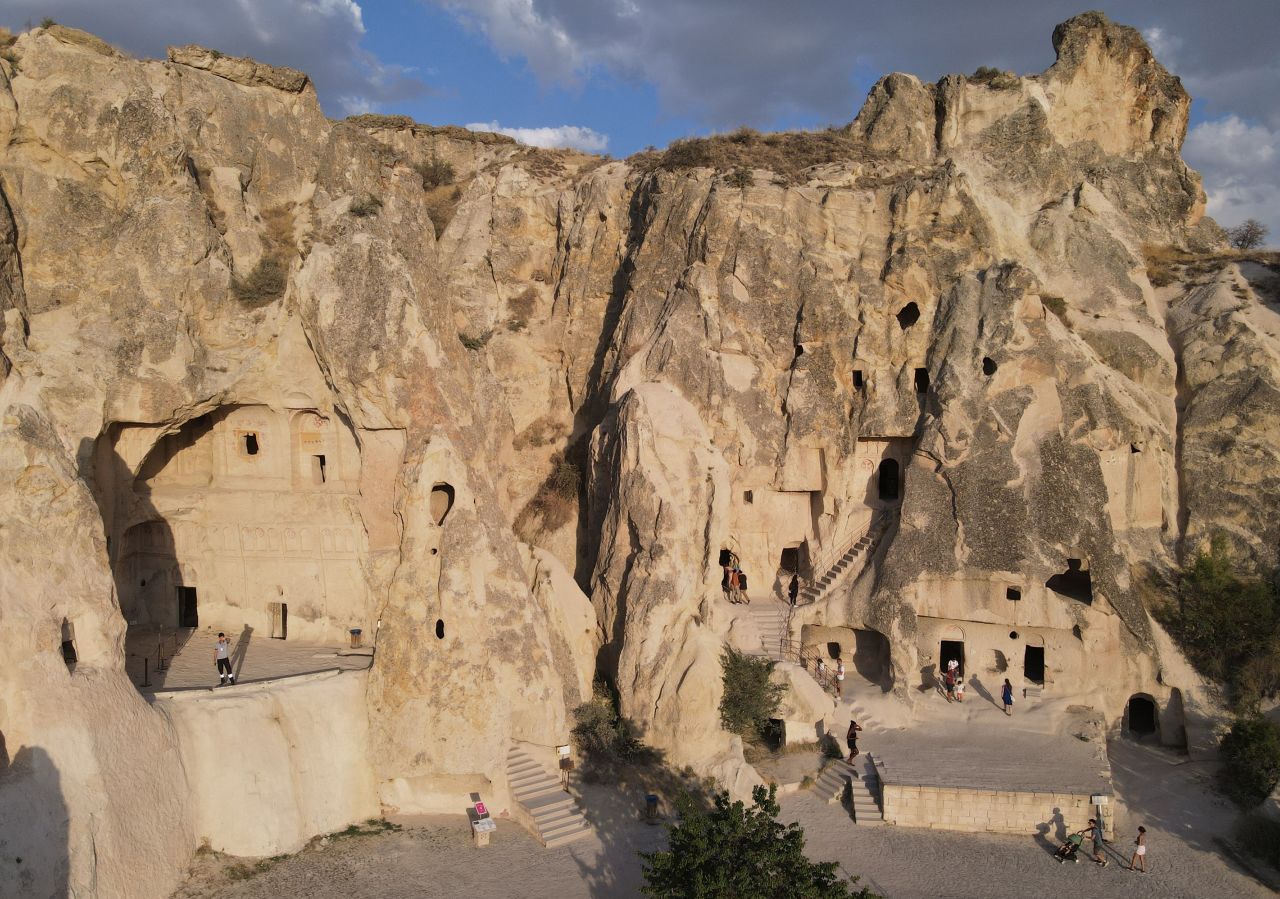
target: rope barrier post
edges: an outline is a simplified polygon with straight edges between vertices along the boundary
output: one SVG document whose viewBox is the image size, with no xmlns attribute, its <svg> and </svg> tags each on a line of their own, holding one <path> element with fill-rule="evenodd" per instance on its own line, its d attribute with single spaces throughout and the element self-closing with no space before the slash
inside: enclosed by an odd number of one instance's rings
<svg viewBox="0 0 1280 899">
<path fill-rule="evenodd" d="M 144 668 L 144 675 L 142 684 L 139 686 L 146 687 L 152 686 L 149 679 L 149 657 L 143 656 Z"/>
</svg>

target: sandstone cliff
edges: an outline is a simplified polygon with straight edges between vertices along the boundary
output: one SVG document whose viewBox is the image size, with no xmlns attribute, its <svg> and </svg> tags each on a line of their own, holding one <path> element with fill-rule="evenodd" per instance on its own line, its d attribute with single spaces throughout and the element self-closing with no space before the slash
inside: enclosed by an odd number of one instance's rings
<svg viewBox="0 0 1280 899">
<path fill-rule="evenodd" d="M 155 523 L 172 530 L 170 585 L 199 582 L 226 616 L 259 623 L 273 592 L 218 583 L 217 533 L 270 528 L 263 515 L 329 516 L 336 534 L 323 604 L 283 573 L 269 586 L 307 610 L 301 625 L 334 640 L 352 623 L 377 636 L 360 737 L 382 807 L 455 810 L 471 789 L 505 797 L 502 764 L 510 740 L 545 747 L 562 741 L 597 669 L 618 684 L 624 712 L 667 757 L 742 789 L 756 778 L 718 722 L 720 645 L 736 623 L 720 597 L 718 551 L 731 548 L 765 596 L 787 551 L 815 567 L 878 511 L 890 522 L 873 560 L 852 579 L 799 611 L 793 626 L 879 633 L 891 648 L 885 682 L 908 704 L 949 628 L 964 627 L 975 661 L 1019 613 L 1053 656 L 1059 696 L 1094 703 L 1113 722 L 1135 691 L 1172 703 L 1143 599 L 1161 592 L 1178 558 L 1214 529 L 1227 528 L 1252 559 L 1276 562 L 1274 505 L 1279 489 L 1275 272 L 1245 265 L 1156 288 L 1147 276 L 1143 246 L 1217 247 L 1197 176 L 1179 158 L 1190 98 L 1133 31 L 1090 12 L 1055 30 L 1056 64 L 1039 76 L 883 78 L 849 128 L 823 135 L 736 134 L 617 162 L 383 116 L 326 121 L 305 75 L 185 47 L 163 61 L 134 61 L 70 28 L 37 29 L 20 37 L 0 66 L 0 475 L 4 674 L 0 718 L 9 766 L 0 785 L 0 833 L 26 866 L 0 869 L 0 888 L 119 895 L 127 878 L 165 893 L 208 826 L 178 757 L 192 737 L 146 704 L 123 673 L 125 625 L 160 613 L 128 574 L 133 541 Z M 275 430 L 284 446 L 327 440 L 318 475 L 331 497 L 300 497 L 298 458 L 259 483 L 241 458 L 236 503 L 217 507 L 198 453 Z M 58 651 L 71 624 L 80 658 L 70 671 Z M 431 182 L 439 160 L 453 166 L 455 184 Z"/>
</svg>

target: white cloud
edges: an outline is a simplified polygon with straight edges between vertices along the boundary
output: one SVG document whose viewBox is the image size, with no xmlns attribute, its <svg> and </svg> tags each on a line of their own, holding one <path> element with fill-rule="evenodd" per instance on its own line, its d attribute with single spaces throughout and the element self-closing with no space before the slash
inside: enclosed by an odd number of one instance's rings
<svg viewBox="0 0 1280 899">
<path fill-rule="evenodd" d="M 1262 124 L 1250 124 L 1233 114 L 1218 119 L 1202 122 L 1191 130 L 1184 146 L 1184 156 L 1189 164 L 1202 173 L 1208 199 L 1208 213 L 1224 226 L 1229 227 L 1254 217 L 1269 226 L 1273 244 L 1280 238 L 1280 129 L 1272 129 Z"/>
<path fill-rule="evenodd" d="M 609 139 L 607 135 L 586 127 L 569 125 L 523 128 L 502 126 L 496 121 L 484 123 L 470 123 L 465 126 L 468 130 L 495 132 L 509 136 L 521 143 L 535 147 L 548 148 L 571 148 L 594 153 L 603 153 L 607 148 Z"/>
<path fill-rule="evenodd" d="M 1142 35 L 1157 58 L 1165 67 L 1171 70 L 1178 68 L 1178 53 L 1182 46 L 1181 38 L 1167 32 L 1164 28 L 1156 26 L 1142 30 Z"/>
<path fill-rule="evenodd" d="M 365 33 L 361 7 L 351 0 L 120 0 L 1 0 L 0 24 L 16 27 L 48 17 L 66 25 L 87 30 L 138 55 L 163 58 L 167 45 L 194 43 L 273 64 L 297 68 L 311 75 L 324 106 L 332 114 L 350 114 L 421 94 L 427 89 L 412 68 L 383 62 L 360 45 Z"/>
</svg>

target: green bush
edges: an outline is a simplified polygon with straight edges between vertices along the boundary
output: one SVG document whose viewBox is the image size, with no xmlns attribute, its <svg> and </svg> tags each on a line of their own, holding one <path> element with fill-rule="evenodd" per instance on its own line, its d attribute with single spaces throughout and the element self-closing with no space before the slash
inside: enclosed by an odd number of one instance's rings
<svg viewBox="0 0 1280 899">
<path fill-rule="evenodd" d="M 1255 708 L 1260 697 L 1274 694 L 1280 686 L 1280 598 L 1274 585 L 1236 571 L 1225 536 L 1215 535 L 1207 552 L 1201 551 L 1182 572 L 1177 603 L 1156 609 L 1157 618 L 1165 625 L 1195 666 L 1205 675 L 1225 683 L 1238 706 L 1245 712 Z"/>
<path fill-rule="evenodd" d="M 383 205 L 382 201 L 376 196 L 369 194 L 363 197 L 353 201 L 349 209 L 350 214 L 357 217 L 366 217 L 377 215 Z"/>
<path fill-rule="evenodd" d="M 1247 852 L 1275 868 L 1280 869 L 1280 822 L 1255 812 L 1242 817 L 1236 825 L 1234 834 L 1237 841 Z"/>
<path fill-rule="evenodd" d="M 668 850 L 640 853 L 644 864 L 642 893 L 650 897 L 717 899 L 792 897 L 796 899 L 879 899 L 865 888 L 856 889 L 857 878 L 844 879 L 837 874 L 837 862 L 813 862 L 804 854 L 804 830 L 797 824 L 780 824 L 776 819 L 780 809 L 776 799 L 776 786 L 753 788 L 751 808 L 740 801 L 731 802 L 727 791 L 715 794 L 712 809 L 703 809 L 686 794 L 676 800 L 680 823 L 668 827 Z"/>
<path fill-rule="evenodd" d="M 768 722 L 776 713 L 786 688 L 769 680 L 775 663 L 769 659 L 746 655 L 731 647 L 726 647 L 721 657 L 724 691 L 719 708 L 722 726 L 726 729 L 750 739 L 764 739 L 768 731 Z"/>
<path fill-rule="evenodd" d="M 548 485 L 551 492 L 560 497 L 567 499 L 577 499 L 581 478 L 580 472 L 577 465 L 562 456 L 558 456 L 554 461 L 555 467 L 548 481 Z"/>
<path fill-rule="evenodd" d="M 572 735 L 581 753 L 588 762 L 598 765 L 620 762 L 648 762 L 654 753 L 636 737 L 629 722 L 620 715 L 617 696 L 604 681 L 598 680 L 594 683 L 592 699 L 573 709 L 574 725 Z"/>
<path fill-rule="evenodd" d="M 265 255 L 244 279 L 232 278 L 232 292 L 241 303 L 254 308 L 267 305 L 280 297 L 284 292 L 287 285 L 287 272 L 283 263 L 277 258 Z"/>
<path fill-rule="evenodd" d="M 744 189 L 753 186 L 754 182 L 754 177 L 752 171 L 746 167 L 739 167 L 725 177 L 725 182 L 728 186 L 739 189 Z"/>
<path fill-rule="evenodd" d="M 452 164 L 442 159 L 437 154 L 433 153 L 426 162 L 416 164 L 415 169 L 422 179 L 424 189 L 431 189 L 453 183 L 455 178 L 455 170 Z"/>
<path fill-rule="evenodd" d="M 1280 782 L 1280 727 L 1258 714 L 1236 719 L 1229 733 L 1221 741 L 1223 764 L 1222 777 L 1224 786 L 1229 795 L 1242 805 L 1253 806 L 1265 799 Z"/>
</svg>

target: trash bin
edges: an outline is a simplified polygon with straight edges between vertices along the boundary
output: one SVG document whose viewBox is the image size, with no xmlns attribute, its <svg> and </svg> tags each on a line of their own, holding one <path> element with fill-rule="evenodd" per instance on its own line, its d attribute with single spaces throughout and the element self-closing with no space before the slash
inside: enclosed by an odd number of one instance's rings
<svg viewBox="0 0 1280 899">
<path fill-rule="evenodd" d="M 659 795 L 653 794 L 646 794 L 645 799 L 646 804 L 645 813 L 646 821 L 652 822 L 656 820 L 658 812 Z"/>
<path fill-rule="evenodd" d="M 351 648 L 360 648 L 362 644 L 362 628 L 351 628 L 349 631 Z"/>
</svg>

